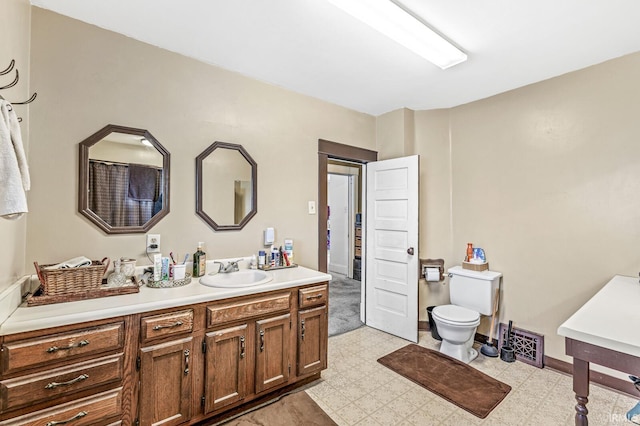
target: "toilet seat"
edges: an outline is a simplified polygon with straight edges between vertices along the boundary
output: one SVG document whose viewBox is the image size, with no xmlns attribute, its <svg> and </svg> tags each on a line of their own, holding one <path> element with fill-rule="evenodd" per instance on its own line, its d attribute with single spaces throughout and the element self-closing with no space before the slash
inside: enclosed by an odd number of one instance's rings
<svg viewBox="0 0 640 426">
<path fill-rule="evenodd" d="M 442 305 L 434 308 L 432 312 L 433 317 L 446 324 L 464 326 L 477 326 L 480 322 L 480 314 L 477 312 L 470 309 L 455 305 Z"/>
</svg>

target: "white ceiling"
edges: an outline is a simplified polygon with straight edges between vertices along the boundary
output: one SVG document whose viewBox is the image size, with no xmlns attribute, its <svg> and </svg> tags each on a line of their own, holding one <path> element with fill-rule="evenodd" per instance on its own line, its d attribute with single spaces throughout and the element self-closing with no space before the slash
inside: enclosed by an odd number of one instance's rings
<svg viewBox="0 0 640 426">
<path fill-rule="evenodd" d="M 401 4 L 425 21 L 468 54 L 469 61 L 446 70 L 442 70 L 383 36 L 323 0 L 30 0 L 33 4 L 131 37 L 247 76 L 356 110 L 376 115 L 403 107 L 417 110 L 452 107 L 582 68 L 640 50 L 640 0 L 547 0 L 525 1 L 503 0 L 398 0 Z"/>
</svg>

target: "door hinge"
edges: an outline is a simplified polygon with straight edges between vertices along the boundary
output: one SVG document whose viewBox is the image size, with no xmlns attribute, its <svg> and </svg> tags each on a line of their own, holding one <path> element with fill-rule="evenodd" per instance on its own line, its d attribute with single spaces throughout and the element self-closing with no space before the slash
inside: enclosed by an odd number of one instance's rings
<svg viewBox="0 0 640 426">
<path fill-rule="evenodd" d="M 206 354 L 207 348 L 206 340 L 203 340 L 202 343 L 202 352 Z"/>
<path fill-rule="evenodd" d="M 204 407 L 205 405 L 205 396 L 202 396 L 201 399 L 201 406 Z"/>
<path fill-rule="evenodd" d="M 134 422 L 134 424 L 135 426 L 139 426 L 140 422 L 139 424 L 139 420 L 137 417 Z"/>
<path fill-rule="evenodd" d="M 289 322 L 290 328 L 291 330 L 292 327 L 292 322 L 291 318 Z"/>
<path fill-rule="evenodd" d="M 138 356 L 136 359 L 136 370 L 139 371 L 141 367 L 141 358 Z"/>
<path fill-rule="evenodd" d="M 288 367 L 288 372 L 290 375 L 291 371 L 291 365 L 289 362 Z"/>
</svg>

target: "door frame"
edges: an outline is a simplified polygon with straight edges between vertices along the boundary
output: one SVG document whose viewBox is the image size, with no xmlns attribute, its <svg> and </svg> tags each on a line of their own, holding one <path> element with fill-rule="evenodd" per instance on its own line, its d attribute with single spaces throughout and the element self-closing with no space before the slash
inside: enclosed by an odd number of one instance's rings
<svg viewBox="0 0 640 426">
<path fill-rule="evenodd" d="M 369 150 L 322 139 L 318 139 L 318 189 L 319 187 L 318 199 L 318 270 L 327 274 L 327 225 L 328 187 L 327 183 L 328 163 L 329 158 L 333 159 L 342 160 L 365 164 L 371 161 L 377 161 L 377 151 Z"/>
</svg>

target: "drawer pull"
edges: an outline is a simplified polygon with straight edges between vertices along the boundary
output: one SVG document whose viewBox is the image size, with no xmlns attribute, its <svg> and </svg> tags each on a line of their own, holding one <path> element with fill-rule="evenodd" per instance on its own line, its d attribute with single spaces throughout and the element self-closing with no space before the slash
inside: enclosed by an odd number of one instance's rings
<svg viewBox="0 0 640 426">
<path fill-rule="evenodd" d="M 240 339 L 240 357 L 242 360 L 245 356 L 245 336 L 241 336 Z"/>
<path fill-rule="evenodd" d="M 88 374 L 83 374 L 73 379 L 66 382 L 54 382 L 48 383 L 45 387 L 45 389 L 55 389 L 56 387 L 65 386 L 71 385 L 75 383 L 80 382 L 89 378 Z"/>
<path fill-rule="evenodd" d="M 301 320 L 301 340 L 304 340 L 305 338 L 305 333 L 306 329 L 305 324 L 305 320 Z"/>
<path fill-rule="evenodd" d="M 61 421 L 53 421 L 47 422 L 45 426 L 53 426 L 67 424 L 74 421 L 82 418 L 88 415 L 89 414 L 85 411 L 81 411 L 73 417 L 67 420 Z"/>
<path fill-rule="evenodd" d="M 265 334 L 264 330 L 260 330 L 260 352 L 263 352 L 264 350 L 264 334 Z"/>
<path fill-rule="evenodd" d="M 190 351 L 187 349 L 185 349 L 184 352 L 185 360 L 185 364 L 184 375 L 188 375 L 189 371 L 189 361 Z"/>
<path fill-rule="evenodd" d="M 183 322 L 179 321 L 175 322 L 175 323 L 167 325 L 157 325 L 153 327 L 153 331 L 154 329 L 155 331 L 167 328 L 171 328 L 178 327 L 183 325 Z"/>
<path fill-rule="evenodd" d="M 316 294 L 318 295 L 311 296 L 307 296 L 306 299 L 307 300 L 321 299 L 323 296 L 323 294 Z"/>
<path fill-rule="evenodd" d="M 89 341 L 87 340 L 82 340 L 76 344 L 69 344 L 71 345 L 65 347 L 61 347 L 53 346 L 47 349 L 47 353 L 54 353 L 61 350 L 71 350 L 71 349 L 83 347 L 89 345 Z"/>
</svg>

